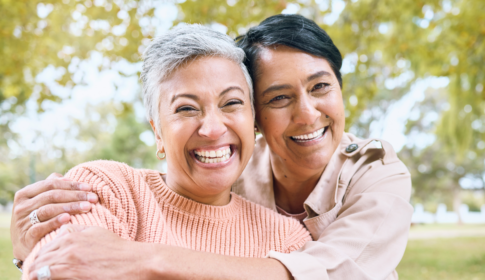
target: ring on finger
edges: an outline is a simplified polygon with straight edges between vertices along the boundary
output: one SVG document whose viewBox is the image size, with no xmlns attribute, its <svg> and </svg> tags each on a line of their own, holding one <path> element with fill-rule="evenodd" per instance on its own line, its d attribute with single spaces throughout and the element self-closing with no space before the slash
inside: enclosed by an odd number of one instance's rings
<svg viewBox="0 0 485 280">
<path fill-rule="evenodd" d="M 38 218 L 37 213 L 37 209 L 33 211 L 29 214 L 29 218 L 32 225 L 34 225 L 41 222 L 40 221 Z"/>
<path fill-rule="evenodd" d="M 42 267 L 37 271 L 37 276 L 38 280 L 51 280 L 51 276 L 50 267 L 47 265 Z"/>
</svg>

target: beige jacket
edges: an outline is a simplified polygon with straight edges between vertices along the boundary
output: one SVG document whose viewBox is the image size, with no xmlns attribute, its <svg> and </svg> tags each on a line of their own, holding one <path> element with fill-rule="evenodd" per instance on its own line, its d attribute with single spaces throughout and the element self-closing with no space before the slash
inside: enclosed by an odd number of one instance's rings
<svg viewBox="0 0 485 280">
<path fill-rule="evenodd" d="M 292 274 L 295 279 L 341 279 L 345 280 L 374 279 L 399 279 L 395 270 L 405 251 L 413 209 L 409 202 L 411 191 L 411 178 L 406 166 L 400 161 L 390 144 L 382 140 L 372 139 L 362 140 L 349 133 L 344 133 L 340 146 L 332 157 L 315 188 L 305 202 L 304 207 L 309 215 L 304 222 L 314 241 L 307 242 L 300 250 L 287 254 L 271 251 L 268 256 L 282 262 Z M 270 161 L 269 148 L 263 138 L 258 138 L 253 157 L 239 179 L 233 186 L 233 191 L 246 198 L 276 211 L 273 187 L 273 177 Z"/>
</svg>

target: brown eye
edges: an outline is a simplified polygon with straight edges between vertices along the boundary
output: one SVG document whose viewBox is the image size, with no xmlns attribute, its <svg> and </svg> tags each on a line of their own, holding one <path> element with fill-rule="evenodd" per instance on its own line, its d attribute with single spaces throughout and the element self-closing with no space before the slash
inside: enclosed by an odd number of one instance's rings
<svg viewBox="0 0 485 280">
<path fill-rule="evenodd" d="M 244 103 L 240 100 L 231 100 L 225 104 L 224 107 L 228 106 L 237 105 L 241 105 Z"/>
<path fill-rule="evenodd" d="M 270 103 L 278 101 L 285 99 L 287 99 L 287 97 L 283 95 L 279 95 L 281 96 L 277 96 L 270 100 Z"/>
<path fill-rule="evenodd" d="M 190 106 L 182 106 L 176 109 L 176 113 L 183 112 L 195 111 L 195 108 Z"/>
<path fill-rule="evenodd" d="M 313 87 L 312 91 L 322 89 L 330 85 L 326 83 L 319 83 L 317 84 Z"/>
</svg>

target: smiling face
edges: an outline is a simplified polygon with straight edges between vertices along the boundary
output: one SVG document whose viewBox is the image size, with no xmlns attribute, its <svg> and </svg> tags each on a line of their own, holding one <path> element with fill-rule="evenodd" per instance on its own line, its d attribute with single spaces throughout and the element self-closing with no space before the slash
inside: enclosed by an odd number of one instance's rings
<svg viewBox="0 0 485 280">
<path fill-rule="evenodd" d="M 255 81 L 255 98 L 256 122 L 272 151 L 272 162 L 277 165 L 284 165 L 284 170 L 304 170 L 323 171 L 340 142 L 345 124 L 344 108 L 341 90 L 337 79 L 329 64 L 325 59 L 302 52 L 298 50 L 284 46 L 279 46 L 271 49 L 266 48 L 261 50 L 257 64 L 257 77 Z"/>
<path fill-rule="evenodd" d="M 249 88 L 241 68 L 235 63 L 225 58 L 213 57 L 202 57 L 191 61 L 178 69 L 167 79 L 161 84 L 160 109 L 161 137 L 156 131 L 158 149 L 166 153 L 167 167 L 166 183 L 171 189 L 184 196 L 202 203 L 214 205 L 223 205 L 229 202 L 230 187 L 241 174 L 251 156 L 254 146 L 254 123 L 252 114 Z"/>
</svg>

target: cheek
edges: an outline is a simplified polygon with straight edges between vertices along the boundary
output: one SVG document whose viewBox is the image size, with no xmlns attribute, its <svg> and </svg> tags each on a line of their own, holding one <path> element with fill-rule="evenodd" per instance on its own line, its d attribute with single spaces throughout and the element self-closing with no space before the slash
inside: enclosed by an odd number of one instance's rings
<svg viewBox="0 0 485 280">
<path fill-rule="evenodd" d="M 340 126 L 341 124 L 345 122 L 345 112 L 342 99 L 340 95 L 336 96 L 322 101 L 319 106 L 319 111 L 320 111 L 324 114 L 329 116 L 336 124 Z"/>
<path fill-rule="evenodd" d="M 290 122 L 290 118 L 291 114 L 287 109 L 263 109 L 257 112 L 256 119 L 260 129 L 261 129 L 263 134 L 268 141 L 275 138 L 281 138 L 284 132 L 287 128 Z"/>
<path fill-rule="evenodd" d="M 252 110 L 249 107 L 249 110 L 245 110 L 239 114 L 236 115 L 236 119 L 233 122 L 235 125 L 236 130 L 239 135 L 240 139 L 253 139 L 250 141 L 254 142 L 254 122 Z"/>
<path fill-rule="evenodd" d="M 240 151 L 241 159 L 243 163 L 248 161 L 252 154 L 255 142 L 254 141 L 254 121 L 251 109 L 249 107 L 249 110 L 245 110 L 228 116 L 228 126 L 236 135 L 234 136 L 239 139 L 242 151 Z"/>
<path fill-rule="evenodd" d="M 184 155 L 183 151 L 191 135 L 194 130 L 194 126 L 191 122 L 176 120 L 169 120 L 161 123 L 162 131 L 162 140 L 165 148 L 165 152 L 173 157 Z"/>
</svg>

